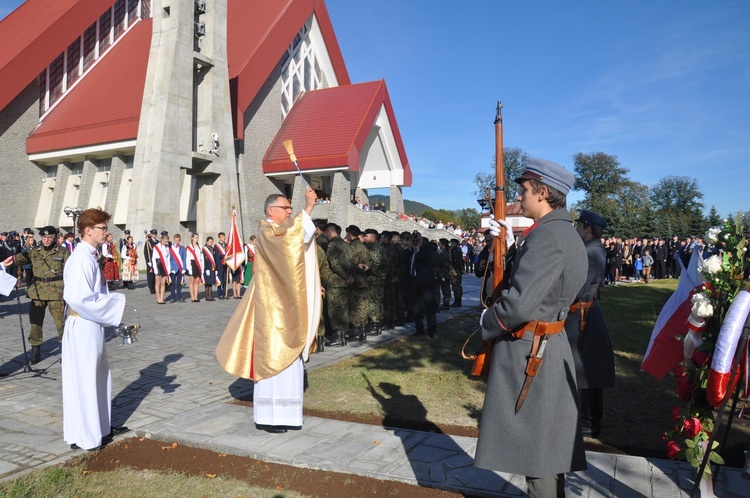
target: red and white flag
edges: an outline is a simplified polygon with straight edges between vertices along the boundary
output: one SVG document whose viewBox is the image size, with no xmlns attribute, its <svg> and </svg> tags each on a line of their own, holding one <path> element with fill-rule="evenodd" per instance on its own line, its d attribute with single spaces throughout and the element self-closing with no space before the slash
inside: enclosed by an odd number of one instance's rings
<svg viewBox="0 0 750 498">
<path fill-rule="evenodd" d="M 685 359 L 686 350 L 684 338 L 690 330 L 686 324 L 691 314 L 692 303 L 691 299 L 693 291 L 703 284 L 700 274 L 699 267 L 701 258 L 698 250 L 694 250 L 687 268 L 683 268 L 681 259 L 676 258 L 682 269 L 677 289 L 672 295 L 662 309 L 656 322 L 641 366 L 642 370 L 650 374 L 659 380 L 663 378 Z"/>
<path fill-rule="evenodd" d="M 232 211 L 231 225 L 227 241 L 226 252 L 224 259 L 224 263 L 233 271 L 237 270 L 245 262 L 246 256 L 244 250 L 244 246 L 242 237 L 239 232 L 236 221 L 236 211 Z"/>
</svg>

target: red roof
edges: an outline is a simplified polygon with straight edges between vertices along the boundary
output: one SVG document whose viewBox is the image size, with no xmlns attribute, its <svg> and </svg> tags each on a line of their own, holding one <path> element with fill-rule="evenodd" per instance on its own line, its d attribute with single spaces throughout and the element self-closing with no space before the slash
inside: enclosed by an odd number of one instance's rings
<svg viewBox="0 0 750 498">
<path fill-rule="evenodd" d="M 348 73 L 325 5 L 323 0 L 253 0 L 228 0 L 228 56 L 230 87 L 232 94 L 234 130 L 236 138 L 244 138 L 244 113 L 304 23 L 314 12 L 325 41 L 328 54 L 340 85 L 350 84 Z"/>
<path fill-rule="evenodd" d="M 136 24 L 61 101 L 27 139 L 27 150 L 28 154 L 135 139 L 137 135 L 147 67 L 152 28 L 151 18 Z"/>
<path fill-rule="evenodd" d="M 263 161 L 264 173 L 279 173 L 295 171 L 282 142 L 291 138 L 300 169 L 307 170 L 344 167 L 351 171 L 358 171 L 361 149 L 383 105 L 388 116 L 399 156 L 404 169 L 404 186 L 410 186 L 413 178 L 385 83 L 381 80 L 372 82 L 328 88 L 304 93 L 298 98 L 267 151 Z"/>
<path fill-rule="evenodd" d="M 3 109 L 41 73 L 76 37 L 81 35 L 107 8 L 112 6 L 115 0 L 27 0 L 0 22 L 0 110 Z"/>
</svg>

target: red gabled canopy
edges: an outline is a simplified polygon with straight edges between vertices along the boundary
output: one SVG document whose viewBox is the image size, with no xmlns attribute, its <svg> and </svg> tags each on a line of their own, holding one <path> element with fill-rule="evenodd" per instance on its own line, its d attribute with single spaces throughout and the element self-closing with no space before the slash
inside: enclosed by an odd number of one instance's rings
<svg viewBox="0 0 750 498">
<path fill-rule="evenodd" d="M 59 103 L 33 132 L 27 140 L 27 150 L 29 154 L 135 139 L 137 135 L 146 75 L 153 20 L 148 19 L 137 23 L 98 63 Z"/>
<path fill-rule="evenodd" d="M 4 108 L 40 74 L 44 69 L 113 4 L 114 0 L 27 0 L 0 22 L 0 101 L 0 111 Z"/>
<path fill-rule="evenodd" d="M 315 14 L 339 85 L 350 84 L 349 76 L 325 5 L 323 0 L 228 0 L 228 24 L 227 28 L 230 89 L 232 93 L 233 115 L 235 138 L 244 138 L 244 114 L 294 38 L 311 14 Z"/>
<path fill-rule="evenodd" d="M 386 111 L 399 157 L 404 169 L 404 186 L 411 186 L 412 177 L 403 143 L 384 80 L 372 82 L 342 86 L 306 92 L 298 98 L 263 158 L 263 169 L 265 173 L 280 173 L 296 171 L 282 142 L 292 140 L 299 167 L 303 170 L 312 170 L 344 167 L 352 171 L 359 171 L 361 150 L 382 108 Z"/>
</svg>

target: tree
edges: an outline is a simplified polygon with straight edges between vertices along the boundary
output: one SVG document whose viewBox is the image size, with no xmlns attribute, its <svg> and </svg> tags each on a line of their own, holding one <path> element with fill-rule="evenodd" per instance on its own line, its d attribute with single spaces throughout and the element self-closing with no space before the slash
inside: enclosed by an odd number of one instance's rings
<svg viewBox="0 0 750 498">
<path fill-rule="evenodd" d="M 722 225 L 722 219 L 715 206 L 716 205 L 712 205 L 707 218 L 707 223 L 708 227 L 712 227 Z"/>
<path fill-rule="evenodd" d="M 469 230 L 473 228 L 479 228 L 481 224 L 480 214 L 476 209 L 472 208 L 464 208 L 455 211 L 455 221 L 462 229 Z"/>
<path fill-rule="evenodd" d="M 668 176 L 659 180 L 655 186 L 651 188 L 649 197 L 658 220 L 662 218 L 661 225 L 667 224 L 675 229 L 671 231 L 681 236 L 702 234 L 705 228 L 706 221 L 703 215 L 703 206 L 702 201 L 703 195 L 698 186 L 697 180 L 682 176 Z M 672 235 L 668 233 L 659 235 Z"/>
<path fill-rule="evenodd" d="M 514 179 L 521 175 L 531 157 L 528 153 L 519 148 L 503 148 L 503 154 L 504 160 L 505 194 L 506 202 L 513 201 L 517 198 L 520 193 L 520 186 L 514 182 Z M 491 167 L 492 173 L 476 173 L 474 182 L 478 189 L 475 193 L 478 197 L 484 197 L 487 188 L 489 188 L 491 197 L 494 197 L 494 189 L 496 181 L 495 166 L 495 157 L 493 156 Z"/>
<path fill-rule="evenodd" d="M 620 166 L 617 156 L 605 154 L 604 151 L 590 154 L 580 153 L 573 156 L 575 177 L 574 190 L 584 191 L 584 198 L 580 204 L 583 209 L 588 209 L 598 213 L 608 210 L 611 206 L 612 202 L 617 200 L 617 195 L 627 185 L 629 169 Z"/>
</svg>

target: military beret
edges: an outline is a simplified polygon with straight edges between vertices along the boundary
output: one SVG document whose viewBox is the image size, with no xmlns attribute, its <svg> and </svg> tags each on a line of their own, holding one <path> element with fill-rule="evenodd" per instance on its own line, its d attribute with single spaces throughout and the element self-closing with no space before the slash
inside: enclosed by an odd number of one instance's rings
<svg viewBox="0 0 750 498">
<path fill-rule="evenodd" d="M 369 228 L 364 231 L 365 234 L 369 234 L 374 235 L 378 238 L 379 234 L 377 230 L 370 228 Z"/>
<path fill-rule="evenodd" d="M 8 236 L 8 232 L 2 232 L 1 231 L 0 236 L 6 236 L 6 237 Z"/>
<path fill-rule="evenodd" d="M 74 234 L 72 233 L 66 233 L 64 237 L 67 238 L 73 238 L 74 236 Z"/>
<path fill-rule="evenodd" d="M 168 231 L 165 230 L 161 232 L 161 236 L 167 236 L 169 235 Z"/>
<path fill-rule="evenodd" d="M 521 175 L 514 180 L 517 184 L 522 184 L 524 180 L 536 180 L 560 191 L 562 194 L 567 195 L 570 190 L 573 186 L 575 181 L 574 175 L 560 165 L 551 161 L 537 158 L 533 158 L 528 161 L 526 168 Z"/>
<path fill-rule="evenodd" d="M 360 229 L 355 225 L 351 225 L 346 228 L 346 232 L 352 235 L 353 236 L 358 236 L 362 233 Z"/>
<path fill-rule="evenodd" d="M 586 210 L 582 210 L 578 219 L 575 220 L 578 222 L 583 222 L 595 229 L 602 230 L 602 231 L 606 229 L 607 225 L 606 221 L 598 215 L 590 211 Z"/>
<path fill-rule="evenodd" d="M 41 236 L 52 235 L 56 235 L 57 233 L 57 229 L 53 226 L 46 226 L 39 229 L 39 235 Z"/>
<path fill-rule="evenodd" d="M 153 234 L 157 234 L 158 233 L 156 229 L 154 228 L 152 228 L 149 233 Z"/>
<path fill-rule="evenodd" d="M 449 245 L 449 243 L 448 239 L 444 238 L 440 238 L 439 241 L 441 244 L 445 245 Z"/>
<path fill-rule="evenodd" d="M 131 233 L 132 232 L 128 229 L 127 229 L 122 232 L 126 235 L 130 235 Z"/>
</svg>

